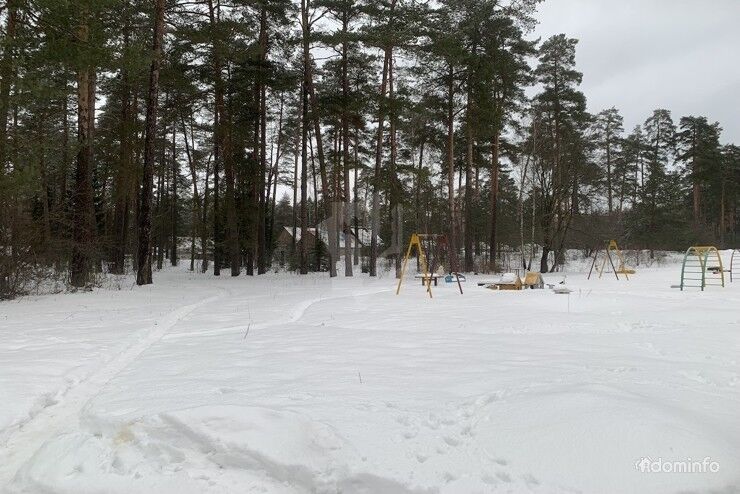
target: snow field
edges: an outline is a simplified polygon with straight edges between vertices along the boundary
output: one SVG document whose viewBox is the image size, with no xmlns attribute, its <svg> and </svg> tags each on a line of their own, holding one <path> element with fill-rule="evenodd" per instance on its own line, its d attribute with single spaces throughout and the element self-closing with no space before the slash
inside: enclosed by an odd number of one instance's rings
<svg viewBox="0 0 740 494">
<path fill-rule="evenodd" d="M 629 281 L 568 275 L 569 296 L 548 291 L 494 292 L 475 285 L 475 277 L 469 277 L 463 296 L 441 282 L 430 301 L 419 284 L 409 278 L 398 297 L 392 277 L 373 280 L 278 275 L 218 279 L 173 269 L 157 274 L 153 288 L 32 298 L 0 305 L 0 396 L 6 397 L 0 413 L 0 492 L 213 493 L 236 492 L 301 493 L 400 493 L 577 492 L 596 493 L 737 491 L 740 487 L 740 399 L 738 375 L 740 284 L 688 293 L 674 289 L 680 266 L 641 270 Z M 635 467 L 643 456 L 670 461 L 710 457 L 721 466 L 717 473 L 648 473 Z M 545 275 L 547 283 L 560 282 L 563 275 Z"/>
</svg>

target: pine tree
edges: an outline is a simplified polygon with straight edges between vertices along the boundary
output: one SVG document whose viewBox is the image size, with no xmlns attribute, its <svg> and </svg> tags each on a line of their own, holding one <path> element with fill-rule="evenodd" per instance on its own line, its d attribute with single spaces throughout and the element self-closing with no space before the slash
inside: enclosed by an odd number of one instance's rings
<svg viewBox="0 0 740 494">
<path fill-rule="evenodd" d="M 684 163 L 692 185 L 692 206 L 694 227 L 698 229 L 705 217 L 717 217 L 709 211 L 702 210 L 702 190 L 707 190 L 714 185 L 717 192 L 719 188 L 719 182 L 712 183 L 714 178 L 721 175 L 721 163 L 719 138 L 721 131 L 718 123 L 709 124 L 707 117 L 697 117 L 689 116 L 681 118 L 679 124 L 680 130 L 676 135 L 678 152 L 677 161 Z"/>
<path fill-rule="evenodd" d="M 607 211 L 611 215 L 614 210 L 614 198 L 616 185 L 618 176 L 615 176 L 615 171 L 621 150 L 621 135 L 623 131 L 623 119 L 616 108 L 613 107 L 602 111 L 595 116 L 594 129 L 603 169 L 605 173 L 605 183 L 607 199 Z"/>
<path fill-rule="evenodd" d="M 538 82 L 543 88 L 536 98 L 537 118 L 540 128 L 542 159 L 538 160 L 541 201 L 542 254 L 540 264 L 541 272 L 548 272 L 548 257 L 551 252 L 556 251 L 561 249 L 574 212 L 577 211 L 578 175 L 581 156 L 570 151 L 578 151 L 579 141 L 582 137 L 583 127 L 588 118 L 585 112 L 585 97 L 577 88 L 583 76 L 575 68 L 575 48 L 577 41 L 560 34 L 547 39 L 539 49 L 539 66 L 534 70 Z"/>
<path fill-rule="evenodd" d="M 70 266 L 70 282 L 72 286 L 82 287 L 89 283 L 93 268 L 94 245 L 93 174 L 93 148 L 92 135 L 94 119 L 94 105 L 93 101 L 95 93 L 94 69 L 91 65 L 89 55 L 85 52 L 90 50 L 90 14 L 89 7 L 83 3 L 78 9 L 79 23 L 77 30 L 77 42 L 80 47 L 80 57 L 77 62 L 77 134 L 78 148 L 76 160 L 73 202 L 73 242 Z"/>
<path fill-rule="evenodd" d="M 646 211 L 646 225 L 648 234 L 658 232 L 659 198 L 659 193 L 668 179 L 666 172 L 667 166 L 672 163 L 675 153 L 675 138 L 676 130 L 669 111 L 664 109 L 658 109 L 645 121 L 644 128 L 648 148 L 647 159 L 647 175 L 642 192 L 642 202 Z M 654 254 L 654 247 L 650 247 L 652 257 Z"/>
<path fill-rule="evenodd" d="M 159 103 L 159 75 L 161 62 L 165 17 L 165 0 L 156 0 L 154 8 L 154 22 L 152 48 L 152 58 L 149 76 L 149 85 L 146 108 L 146 121 L 144 151 L 144 162 L 140 204 L 138 210 L 139 236 L 137 285 L 152 284 L 151 253 L 152 203 L 153 174 L 155 155 L 155 139 L 157 131 L 157 114 Z"/>
</svg>

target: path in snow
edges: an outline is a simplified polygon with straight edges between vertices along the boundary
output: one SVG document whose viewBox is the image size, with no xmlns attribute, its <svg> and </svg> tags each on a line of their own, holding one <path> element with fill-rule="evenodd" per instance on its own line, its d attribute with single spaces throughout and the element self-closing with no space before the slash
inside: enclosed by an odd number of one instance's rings
<svg viewBox="0 0 740 494">
<path fill-rule="evenodd" d="M 70 388 L 58 402 L 51 403 L 40 411 L 10 436 L 0 451 L 0 487 L 7 485 L 23 464 L 27 462 L 45 441 L 59 434 L 62 430 L 74 427 L 80 413 L 89 401 L 97 395 L 101 389 L 125 368 L 133 362 L 147 349 L 162 338 L 177 323 L 197 309 L 218 299 L 218 295 L 177 309 L 155 323 L 151 330 L 140 340 L 129 347 L 92 374 L 85 380 Z"/>
<path fill-rule="evenodd" d="M 116 376 L 124 369 L 130 365 L 155 343 L 163 339 L 236 332 L 248 332 L 254 330 L 262 330 L 275 326 L 296 323 L 314 305 L 327 301 L 390 291 L 389 287 L 348 295 L 344 293 L 328 296 L 324 295 L 300 301 L 287 311 L 290 316 L 256 324 L 246 323 L 222 328 L 216 331 L 208 330 L 177 335 L 168 335 L 169 331 L 181 321 L 199 308 L 212 303 L 225 296 L 214 296 L 177 309 L 156 321 L 151 329 L 142 338 L 111 359 L 101 367 L 93 371 L 84 379 L 68 388 L 54 398 L 47 399 L 43 406 L 10 432 L 0 451 L 0 488 L 7 486 L 22 466 L 27 463 L 45 442 L 61 434 L 78 428 L 80 415 L 88 403 Z M 233 289 L 220 288 L 233 296 Z"/>
</svg>

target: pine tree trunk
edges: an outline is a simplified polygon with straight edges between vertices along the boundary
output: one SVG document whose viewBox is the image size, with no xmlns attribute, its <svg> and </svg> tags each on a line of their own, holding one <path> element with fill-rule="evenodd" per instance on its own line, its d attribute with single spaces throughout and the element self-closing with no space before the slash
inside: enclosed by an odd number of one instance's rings
<svg viewBox="0 0 740 494">
<path fill-rule="evenodd" d="M 355 266 L 359 265 L 360 252 L 361 246 L 359 231 L 359 216 L 358 177 L 359 161 L 358 157 L 359 147 L 359 139 L 357 127 L 355 127 L 354 132 L 353 153 L 354 151 L 353 166 L 354 177 L 353 190 L 353 207 L 354 227 L 355 245 L 353 263 Z"/>
<path fill-rule="evenodd" d="M 171 224 L 171 244 L 170 261 L 172 266 L 178 266 L 178 232 L 177 228 L 178 216 L 178 193 L 177 186 L 179 174 L 179 168 L 177 159 L 176 138 L 176 120 L 173 119 L 171 150 L 172 157 L 171 180 L 171 195 L 170 210 L 171 216 L 170 220 Z"/>
<path fill-rule="evenodd" d="M 342 91 L 343 105 L 341 118 L 342 134 L 343 167 L 344 193 L 344 211 L 342 225 L 344 231 L 345 245 L 344 257 L 345 265 L 345 276 L 353 276 L 351 221 L 352 215 L 352 204 L 350 190 L 350 176 L 349 131 L 348 112 L 347 107 L 349 103 L 348 58 L 348 13 L 346 7 L 342 13 L 342 30 L 343 34 L 341 71 L 342 75 Z"/>
<path fill-rule="evenodd" d="M 203 207 L 197 184 L 197 174 L 193 154 L 188 137 L 187 129 L 184 118 L 182 115 L 180 120 L 185 148 L 193 190 L 193 202 L 191 236 L 191 258 L 190 271 L 194 271 L 195 257 L 195 242 L 196 232 L 202 228 L 201 219 Z"/>
<path fill-rule="evenodd" d="M 93 196 L 91 151 L 92 147 L 90 127 L 90 87 L 92 70 L 88 65 L 79 69 L 77 75 L 78 117 L 78 149 L 75 175 L 72 256 L 70 266 L 70 282 L 72 286 L 83 287 L 89 282 L 92 268 L 94 227 L 93 223 L 94 211 Z M 89 29 L 87 13 L 83 12 L 82 21 L 77 34 L 79 42 L 83 44 L 88 44 Z"/>
<path fill-rule="evenodd" d="M 268 37 L 267 26 L 267 10 L 263 5 L 260 15 L 259 50 L 258 87 L 257 98 L 259 109 L 259 160 L 258 175 L 259 193 L 257 215 L 257 268 L 258 274 L 265 274 L 267 265 L 266 218 L 267 201 L 266 196 L 265 177 L 267 169 L 266 162 L 266 111 L 266 85 L 263 79 L 263 72 L 267 64 Z"/>
<path fill-rule="evenodd" d="M 152 202 L 153 175 L 155 152 L 155 141 L 156 135 L 159 86 L 159 77 L 164 29 L 164 20 L 165 0 L 155 0 L 154 27 L 152 50 L 153 57 L 151 62 L 146 114 L 146 129 L 144 147 L 144 162 L 140 204 L 138 213 L 139 217 L 139 235 L 137 285 L 152 284 L 151 258 Z"/>
<path fill-rule="evenodd" d="M 300 157 L 299 148 L 301 147 L 302 139 L 302 124 L 296 129 L 294 153 L 294 162 L 293 185 L 292 189 L 293 193 L 292 202 L 292 227 L 291 250 L 291 254 L 295 256 L 297 244 L 296 240 L 297 236 L 298 218 L 298 184 L 300 179 L 299 174 L 299 161 Z"/>
<path fill-rule="evenodd" d="M 491 226 L 489 252 L 491 267 L 495 266 L 497 254 L 497 236 L 498 204 L 499 182 L 499 152 L 500 136 L 497 129 L 491 144 L 491 175 L 490 190 L 491 212 Z M 522 204 L 522 196 L 520 191 L 520 220 L 523 221 Z M 523 244 L 523 234 L 520 230 L 522 237 Z M 523 179 L 522 180 L 522 189 L 523 187 Z"/>
<path fill-rule="evenodd" d="M 608 211 L 611 216 L 613 209 L 613 197 L 612 174 L 611 144 L 611 133 L 607 123 L 606 146 L 606 154 L 607 176 L 607 199 Z"/>
<path fill-rule="evenodd" d="M 455 171 L 454 166 L 454 68 L 451 63 L 448 68 L 447 80 L 448 84 L 447 91 L 447 114 L 446 125 L 447 129 L 446 150 L 447 180 L 448 192 L 449 222 L 449 246 L 451 251 L 456 255 L 458 242 L 457 235 L 457 220 L 454 181 L 454 175 Z"/>
<path fill-rule="evenodd" d="M 225 146 L 226 142 L 224 91 L 221 57 L 222 53 L 218 19 L 219 15 L 213 0 L 207 0 L 211 40 L 213 73 L 214 81 L 214 182 L 213 190 L 214 194 L 213 228 L 214 248 L 213 258 L 214 262 L 214 275 L 219 276 L 222 262 L 223 244 L 221 220 L 220 189 L 220 174 L 222 161 L 225 169 L 227 186 L 226 197 L 227 223 L 227 230 L 230 223 L 230 216 L 235 214 L 230 199 L 233 199 L 233 175 L 229 178 L 230 167 L 226 162 L 227 158 Z M 229 241 L 234 234 L 238 242 L 238 233 L 229 229 Z"/>
<path fill-rule="evenodd" d="M 218 114 L 217 143 L 220 157 L 224 166 L 225 194 L 226 232 L 227 237 L 226 241 L 229 257 L 230 272 L 231 276 L 238 276 L 240 272 L 239 234 L 238 227 L 235 194 L 235 174 L 231 139 L 230 116 L 227 112 L 225 102 L 225 86 L 222 73 L 221 48 L 222 44 L 218 30 L 220 22 L 216 20 L 216 12 L 211 8 L 211 20 L 214 31 L 213 45 L 214 57 L 214 93 L 216 110 Z M 208 1 L 212 6 L 212 0 Z"/>
<path fill-rule="evenodd" d="M 692 180 L 692 193 L 693 219 L 695 230 L 699 228 L 701 220 L 701 191 L 699 177 L 700 170 L 698 170 L 696 155 L 697 153 L 696 149 L 697 145 L 696 126 L 692 130 L 692 143 L 691 147 L 692 159 L 692 166 L 691 170 Z"/>
<path fill-rule="evenodd" d="M 400 278 L 401 273 L 402 253 L 402 206 L 400 198 L 399 181 L 396 167 L 397 157 L 397 122 L 395 104 L 394 69 L 393 47 L 390 47 L 391 51 L 388 70 L 389 90 L 389 122 L 390 152 L 389 172 L 390 178 L 390 196 L 389 204 L 391 212 L 391 219 L 392 239 L 395 273 L 396 277 Z"/>
<path fill-rule="evenodd" d="M 319 214 L 319 199 L 317 179 L 318 175 L 316 171 L 314 150 L 312 143 L 312 138 L 309 134 L 309 155 L 311 167 L 311 175 L 313 182 L 314 197 L 313 212 L 312 216 L 314 232 L 319 232 L 320 215 Z M 314 249 L 315 257 L 314 270 L 318 272 L 321 268 L 322 240 L 320 236 L 317 233 L 314 237 Z M 330 247 L 330 243 L 327 247 Z"/>
<path fill-rule="evenodd" d="M 308 130 L 309 126 L 308 115 L 308 96 L 310 54 L 310 41 L 308 35 L 309 24 L 308 7 L 308 0 L 301 0 L 301 12 L 303 31 L 303 74 L 301 98 L 302 103 L 301 114 L 301 131 L 302 135 L 301 148 L 301 183 L 300 196 L 301 200 L 300 209 L 300 251 L 299 272 L 304 275 L 308 273 L 308 203 L 307 191 L 308 167 Z"/>
<path fill-rule="evenodd" d="M 277 141 L 274 161 L 270 158 L 271 181 L 268 181 L 268 192 L 270 184 L 272 184 L 272 193 L 267 197 L 270 204 L 270 209 L 269 220 L 266 232 L 266 244 L 269 255 L 267 260 L 270 265 L 272 264 L 273 244 L 274 237 L 275 217 L 277 186 L 279 178 L 279 164 L 282 158 L 283 146 L 283 129 L 284 111 L 285 95 L 281 92 L 280 107 L 277 128 Z"/>
<path fill-rule="evenodd" d="M 50 247 L 51 235 L 51 226 L 49 200 L 49 187 L 46 160 L 46 137 L 45 126 L 46 116 L 44 111 L 42 111 L 40 117 L 38 132 L 38 143 L 40 147 L 40 155 L 39 166 L 41 186 L 40 197 L 42 204 L 42 231 L 43 235 L 42 242 L 44 255 L 48 256 Z"/>
<path fill-rule="evenodd" d="M 472 207 L 472 173 L 474 157 L 473 109 L 471 90 L 469 87 L 467 98 L 466 133 L 467 148 L 466 152 L 465 169 L 465 194 L 464 211 L 465 215 L 464 238 L 464 270 L 471 273 L 474 269 L 473 246 Z"/>
<path fill-rule="evenodd" d="M 168 171 L 166 156 L 166 145 L 160 146 L 160 154 L 156 188 L 157 192 L 154 213 L 155 249 L 156 259 L 156 269 L 159 270 L 163 269 L 165 244 L 166 240 L 165 231 L 165 218 L 164 211 L 165 203 L 167 199 L 165 195 L 166 185 L 165 175 Z M 169 95 L 165 95 L 165 107 L 168 106 Z M 166 134 L 166 128 L 162 125 L 162 134 Z"/>
<path fill-rule="evenodd" d="M 726 220 L 725 216 L 726 188 L 726 173 L 722 164 L 720 170 L 721 171 L 720 184 L 720 196 L 719 227 L 720 248 L 726 248 L 725 241 Z"/>
<path fill-rule="evenodd" d="M 3 41 L 4 47 L 2 60 L 0 68 L 0 174 L 4 174 L 7 157 L 7 141 L 8 119 L 10 107 L 10 92 L 14 71 L 13 51 L 15 42 L 19 0 L 8 0 L 6 3 L 6 20 L 5 33 Z"/>
<path fill-rule="evenodd" d="M 369 268 L 369 275 L 373 277 L 377 276 L 377 261 L 378 249 L 377 240 L 380 228 L 380 177 L 382 165 L 383 151 L 383 130 L 385 114 L 385 100 L 387 88 L 388 76 L 390 61 L 390 48 L 386 47 L 385 52 L 381 83 L 378 108 L 378 124 L 376 134 L 375 167 L 374 169 L 371 218 L 371 238 Z"/>
<path fill-rule="evenodd" d="M 65 91 L 62 100 L 61 109 L 61 124 L 62 128 L 61 153 L 58 176 L 57 181 L 58 191 L 53 209 L 53 215 L 55 222 L 55 231 L 59 234 L 63 234 L 66 222 L 65 218 L 67 210 L 67 184 L 69 169 L 69 131 L 68 108 L 68 96 Z"/>
<path fill-rule="evenodd" d="M 117 173 L 114 185 L 115 202 L 114 211 L 114 239 L 112 273 L 123 274 L 125 270 L 125 260 L 128 237 L 128 219 L 130 206 L 131 176 L 132 172 L 131 151 L 131 133 L 132 129 L 131 118 L 131 92 L 128 69 L 124 66 L 121 71 L 121 111 L 119 127 L 120 154 Z M 127 51 L 129 44 L 129 28 L 127 15 L 124 19 L 124 32 L 123 49 Z M 126 6 L 124 12 L 128 11 Z"/>
<path fill-rule="evenodd" d="M 330 277 L 337 277 L 336 264 L 336 259 L 338 252 L 334 247 L 337 243 L 337 232 L 334 226 L 335 216 L 333 204 L 334 199 L 331 195 L 330 190 L 325 157 L 323 150 L 323 143 L 318 104 L 313 83 L 313 71 L 311 65 L 310 56 L 307 74 L 307 82 L 309 93 L 313 125 L 313 129 L 316 145 L 316 155 L 318 159 L 321 182 L 321 190 L 324 208 L 324 212 L 328 231 L 328 243 L 330 247 L 328 252 L 329 270 Z M 318 229 L 317 231 L 317 238 L 319 238 Z"/>
<path fill-rule="evenodd" d="M 201 215 L 201 254 L 202 258 L 201 267 L 201 272 L 205 274 L 208 270 L 209 259 L 208 254 L 208 217 L 209 195 L 210 163 L 207 163 L 204 183 L 203 204 Z M 191 129 L 191 137 L 192 135 L 192 127 Z"/>
</svg>

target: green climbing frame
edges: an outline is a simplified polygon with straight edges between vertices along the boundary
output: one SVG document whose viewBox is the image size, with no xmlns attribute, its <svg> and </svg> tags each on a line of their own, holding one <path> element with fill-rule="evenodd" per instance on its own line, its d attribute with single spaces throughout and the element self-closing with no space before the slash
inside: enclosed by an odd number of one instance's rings
<svg viewBox="0 0 740 494">
<path fill-rule="evenodd" d="M 721 257 L 715 246 L 691 246 L 687 250 L 684 256 L 682 265 L 680 289 L 689 288 L 698 288 L 703 291 L 706 286 L 720 286 L 724 287 L 724 270 Z"/>
<path fill-rule="evenodd" d="M 730 275 L 730 282 L 734 282 L 734 277 L 736 276 L 740 277 L 740 249 L 733 249 L 732 252 L 730 262 L 730 268 L 728 271 Z"/>
</svg>

